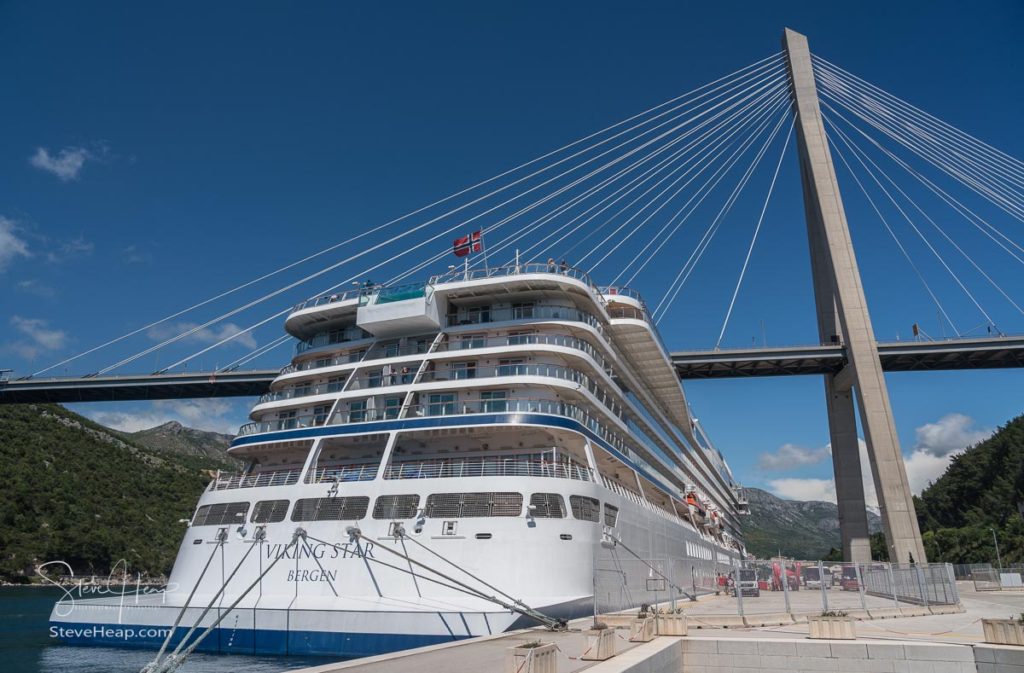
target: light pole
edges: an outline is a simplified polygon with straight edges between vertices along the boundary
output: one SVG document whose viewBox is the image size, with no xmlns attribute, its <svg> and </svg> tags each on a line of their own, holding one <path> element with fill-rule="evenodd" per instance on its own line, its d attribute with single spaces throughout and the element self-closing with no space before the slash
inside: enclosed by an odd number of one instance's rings
<svg viewBox="0 0 1024 673">
<path fill-rule="evenodd" d="M 1001 576 L 1002 570 L 1001 559 L 999 549 L 998 541 L 995 529 L 990 527 L 990 531 L 992 532 L 997 558 L 997 562 L 1000 574 Z"/>
</svg>

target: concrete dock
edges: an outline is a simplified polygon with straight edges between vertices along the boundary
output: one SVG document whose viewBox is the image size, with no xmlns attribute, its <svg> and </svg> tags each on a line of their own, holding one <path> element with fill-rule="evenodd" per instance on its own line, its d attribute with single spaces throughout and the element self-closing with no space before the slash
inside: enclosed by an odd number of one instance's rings
<svg viewBox="0 0 1024 673">
<path fill-rule="evenodd" d="M 584 670 L 594 673 L 727 673 L 775 673 L 801 671 L 851 671 L 955 673 L 1024 673 L 1024 647 L 985 645 L 980 619 L 1019 616 L 1024 610 L 1024 591 L 978 592 L 971 583 L 958 582 L 963 612 L 924 615 L 928 608 L 904 605 L 900 615 L 857 621 L 857 640 L 809 640 L 806 622 L 754 627 L 735 622 L 727 628 L 713 625 L 729 615 L 725 610 L 735 599 L 711 596 L 694 603 L 682 603 L 691 626 L 686 637 L 661 636 L 648 643 L 630 643 L 628 628 L 616 628 L 616 656 L 602 663 L 580 659 L 588 645 L 582 630 L 590 627 L 591 618 L 574 621 L 567 632 L 554 633 L 541 629 L 530 629 L 304 669 L 299 673 L 433 673 L 500 673 L 504 670 L 506 649 L 538 640 L 558 645 L 557 673 L 573 673 Z M 802 608 L 815 615 L 815 592 L 805 592 L 804 596 L 791 595 L 791 606 L 798 619 Z M 776 606 L 753 599 L 744 602 L 749 621 L 757 622 L 757 615 L 768 615 Z M 610 615 L 603 619 L 611 625 L 626 622 L 621 616 Z M 889 600 L 886 615 L 895 613 Z"/>
</svg>

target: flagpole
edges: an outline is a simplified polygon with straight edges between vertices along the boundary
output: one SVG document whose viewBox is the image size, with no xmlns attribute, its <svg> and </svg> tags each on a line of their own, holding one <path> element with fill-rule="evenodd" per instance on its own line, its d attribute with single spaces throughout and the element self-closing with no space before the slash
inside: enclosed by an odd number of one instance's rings
<svg viewBox="0 0 1024 673">
<path fill-rule="evenodd" d="M 485 226 L 481 225 L 480 232 L 480 241 L 482 249 L 485 271 L 485 275 L 489 277 L 489 268 L 487 254 L 487 247 L 484 240 L 484 227 Z"/>
</svg>

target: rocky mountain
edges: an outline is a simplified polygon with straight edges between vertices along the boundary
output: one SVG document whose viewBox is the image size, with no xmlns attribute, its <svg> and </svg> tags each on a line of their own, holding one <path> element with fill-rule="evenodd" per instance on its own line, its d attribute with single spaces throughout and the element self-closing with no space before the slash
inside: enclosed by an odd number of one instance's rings
<svg viewBox="0 0 1024 673">
<path fill-rule="evenodd" d="M 746 491 L 752 515 L 742 518 L 746 545 L 749 552 L 761 558 L 774 556 L 781 552 L 785 556 L 811 560 L 821 559 L 832 549 L 841 547 L 837 506 L 833 503 L 818 501 L 794 501 L 781 499 L 764 490 L 748 487 Z M 877 515 L 869 510 L 868 517 L 869 531 L 874 532 L 881 530 L 881 521 Z"/>
<path fill-rule="evenodd" d="M 215 460 L 235 463 L 236 461 L 228 456 L 226 452 L 234 436 L 226 434 L 189 428 L 175 421 L 171 421 L 158 426 L 128 434 L 133 439 L 144 446 L 154 450 L 185 455 L 206 457 Z"/>
</svg>

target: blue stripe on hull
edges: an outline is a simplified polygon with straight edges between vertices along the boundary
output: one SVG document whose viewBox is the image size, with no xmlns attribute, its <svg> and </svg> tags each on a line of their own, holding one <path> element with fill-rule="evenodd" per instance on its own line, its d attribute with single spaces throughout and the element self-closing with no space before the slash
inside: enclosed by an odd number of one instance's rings
<svg viewBox="0 0 1024 673">
<path fill-rule="evenodd" d="M 196 648 L 199 652 L 277 655 L 325 655 L 356 658 L 381 654 L 464 639 L 466 636 L 354 633 L 334 632 L 262 630 L 217 628 Z M 167 627 L 139 625 L 121 625 L 51 622 L 51 635 L 63 643 L 70 645 L 158 649 L 164 640 Z M 178 627 L 172 640 L 172 645 L 178 644 L 187 632 L 188 628 Z M 62 630 L 62 635 L 53 635 L 58 628 Z M 202 632 L 198 630 L 193 638 Z"/>
</svg>

